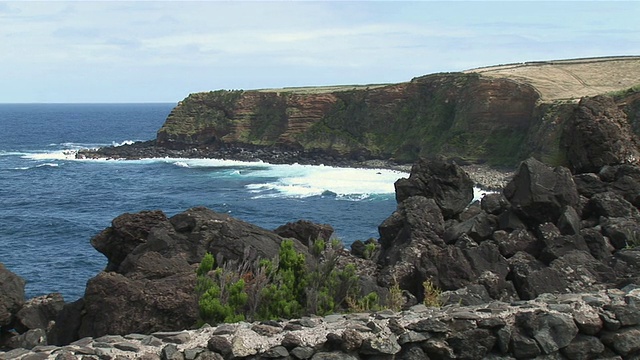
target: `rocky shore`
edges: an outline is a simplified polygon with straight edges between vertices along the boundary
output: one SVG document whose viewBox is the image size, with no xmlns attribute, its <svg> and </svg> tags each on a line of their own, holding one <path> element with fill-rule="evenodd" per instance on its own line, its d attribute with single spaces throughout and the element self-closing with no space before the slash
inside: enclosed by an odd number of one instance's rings
<svg viewBox="0 0 640 360">
<path fill-rule="evenodd" d="M 223 147 L 207 148 L 192 148 L 185 150 L 168 149 L 157 145 L 155 140 L 122 145 L 80 150 L 75 156 L 79 159 L 93 159 L 134 160 L 148 158 L 205 158 L 244 161 L 249 162 L 260 161 L 272 164 L 289 164 L 318 165 L 341 167 L 380 169 L 389 169 L 409 173 L 413 164 L 400 163 L 387 159 L 367 159 L 363 157 L 353 158 L 336 156 L 320 151 L 309 152 L 275 147 L 265 147 L 227 144 Z M 488 165 L 478 164 L 466 164 L 462 161 L 458 161 L 464 170 L 469 174 L 476 185 L 484 189 L 497 190 L 504 187 L 513 174 L 514 169 L 492 167 Z"/>
<path fill-rule="evenodd" d="M 23 359 L 112 359 L 123 358 L 176 359 L 524 359 L 640 359 L 640 147 L 624 115 L 608 97 L 583 98 L 562 133 L 568 166 L 553 167 L 532 158 L 523 161 L 501 192 L 492 193 L 472 204 L 474 180 L 460 165 L 445 159 L 421 159 L 412 166 L 410 175 L 395 182 L 397 209 L 378 226 L 380 237 L 365 244 L 358 242 L 335 258 L 335 266 L 355 265 L 361 297 L 373 293 L 388 306 L 394 288 L 401 290 L 401 311 L 373 311 L 274 321 L 229 324 L 192 330 L 198 319 L 198 295 L 195 291 L 196 271 L 205 253 L 215 254 L 221 264 L 257 259 L 274 259 L 282 242 L 290 240 L 298 254 L 310 255 L 315 240 L 330 238 L 332 227 L 298 220 L 271 231 L 204 208 L 193 208 L 168 218 L 161 210 L 120 215 L 90 243 L 109 260 L 106 269 L 87 282 L 84 298 L 67 305 L 56 295 L 24 301 L 24 281 L 0 266 L 0 346 L 6 350 L 0 357 Z M 435 298 L 435 308 L 426 308 L 429 298 Z"/>
</svg>

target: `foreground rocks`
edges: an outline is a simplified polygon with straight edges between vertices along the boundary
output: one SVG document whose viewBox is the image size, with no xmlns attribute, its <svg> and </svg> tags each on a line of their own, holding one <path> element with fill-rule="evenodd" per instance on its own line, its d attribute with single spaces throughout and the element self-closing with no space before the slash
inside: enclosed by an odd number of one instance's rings
<svg viewBox="0 0 640 360">
<path fill-rule="evenodd" d="M 83 338 L 66 346 L 36 346 L 29 350 L 16 349 L 0 354 L 0 359 L 122 359 L 127 358 L 150 359 L 416 359 L 523 359 L 531 358 L 552 359 L 632 359 L 640 357 L 640 289 L 630 287 L 623 290 L 605 290 L 595 293 L 556 295 L 546 294 L 535 300 L 510 303 L 493 301 L 480 305 L 468 306 L 450 305 L 439 309 L 417 305 L 398 313 L 388 311 L 305 318 L 278 322 L 228 324 L 188 331 L 158 332 L 147 335 L 135 334 Z"/>
<path fill-rule="evenodd" d="M 192 327 L 197 321 L 197 297 L 194 289 L 196 277 L 195 270 L 206 252 L 214 253 L 220 262 L 276 257 L 282 237 L 272 232 L 205 208 L 194 208 L 168 218 L 160 211 L 145 211 L 135 214 L 124 214 L 113 220 L 112 225 L 90 240 L 93 246 L 108 258 L 108 264 L 105 270 L 88 281 L 84 297 L 75 303 L 67 305 L 58 320 L 55 333 L 55 344 L 65 344 L 87 336 L 97 337 L 109 334 L 148 333 L 160 331 L 174 331 Z M 295 241 L 298 252 L 306 253 L 306 247 Z"/>
<path fill-rule="evenodd" d="M 466 177 L 453 170 L 449 172 L 454 179 L 443 178 L 435 174 L 444 166 L 441 160 L 422 162 L 415 166 L 409 179 L 397 181 L 399 208 L 379 226 L 381 249 L 378 264 L 382 267 L 378 279 L 381 285 L 389 287 L 397 282 L 402 288 L 410 291 L 420 301 L 424 296 L 423 282 L 428 281 L 445 290 L 458 291 L 468 295 L 458 299 L 464 303 L 475 303 L 494 299 L 506 301 L 533 299 L 544 293 L 588 292 L 640 283 L 640 247 L 640 213 L 632 201 L 636 201 L 640 187 L 640 169 L 630 165 L 605 166 L 598 174 L 572 174 L 567 168 L 552 168 L 534 159 L 529 159 L 523 162 L 503 192 L 489 195 L 467 208 L 448 205 L 467 197 L 471 188 Z M 442 183 L 436 191 L 416 185 L 414 179 L 421 179 L 418 184 Z"/>
</svg>

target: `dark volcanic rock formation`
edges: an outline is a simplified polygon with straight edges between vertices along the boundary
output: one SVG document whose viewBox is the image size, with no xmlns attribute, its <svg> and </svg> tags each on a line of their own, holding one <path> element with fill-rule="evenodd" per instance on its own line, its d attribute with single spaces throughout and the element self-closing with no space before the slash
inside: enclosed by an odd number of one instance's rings
<svg viewBox="0 0 640 360">
<path fill-rule="evenodd" d="M 445 219 L 451 218 L 462 212 L 469 204 L 473 198 L 473 182 L 467 173 L 459 167 L 454 164 L 449 163 L 442 159 L 428 161 L 424 159 L 420 159 L 413 167 L 409 179 L 399 179 L 395 184 L 397 202 L 400 203 L 412 196 L 422 196 L 434 199 L 438 206 L 442 211 Z"/>
<path fill-rule="evenodd" d="M 197 321 L 197 302 L 195 290 L 195 268 L 207 252 L 214 253 L 219 260 L 240 260 L 258 257 L 272 258 L 277 255 L 282 238 L 272 232 L 205 208 L 194 208 L 169 218 L 159 211 L 145 211 L 135 214 L 124 214 L 113 220 L 112 225 L 92 239 L 92 244 L 101 252 L 107 256 L 109 261 L 106 270 L 88 281 L 84 297 L 80 301 L 68 305 L 59 316 L 57 330 L 57 342 L 62 344 L 87 336 L 95 337 L 109 334 L 146 333 L 191 328 Z M 305 253 L 307 248 L 296 241 L 296 250 Z"/>
<path fill-rule="evenodd" d="M 288 223 L 279 227 L 274 230 L 276 234 L 284 238 L 291 238 L 299 240 L 303 244 L 307 246 L 311 245 L 316 240 L 320 239 L 325 241 L 330 239 L 334 232 L 333 226 L 326 224 L 316 224 L 306 220 L 299 220 L 294 222 Z"/>
<path fill-rule="evenodd" d="M 21 308 L 25 301 L 25 293 L 24 291 L 25 281 L 17 275 L 6 269 L 2 263 L 0 263 L 0 329 L 3 329 L 12 325 L 15 315 Z"/>
<path fill-rule="evenodd" d="M 617 106 L 612 98 L 603 96 L 598 96 L 582 99 L 573 115 L 566 123 L 562 137 L 563 143 L 566 148 L 570 168 L 576 173 L 597 172 L 605 165 L 638 164 L 640 157 L 639 145 L 627 120 L 627 115 Z"/>
<path fill-rule="evenodd" d="M 528 159 L 522 163 L 511 181 L 504 190 L 504 197 L 498 194 L 484 198 L 481 206 L 471 206 L 463 212 L 461 208 L 454 212 L 437 200 L 437 195 L 422 192 L 411 180 L 398 180 L 398 209 L 379 226 L 382 251 L 378 260 L 382 269 L 378 279 L 381 285 L 390 286 L 397 282 L 402 288 L 410 291 L 420 300 L 424 296 L 423 281 L 429 281 L 448 291 L 455 291 L 450 297 L 465 304 L 487 296 L 499 300 L 533 299 L 542 294 L 590 291 L 636 283 L 640 275 L 638 268 L 640 237 L 640 211 L 625 198 L 636 199 L 635 177 L 626 178 L 626 192 L 615 186 L 618 177 L 604 174 L 635 173 L 630 164 L 603 168 L 599 175 L 576 175 L 574 180 L 567 168 L 551 168 L 534 159 Z M 430 161 L 424 160 L 414 167 L 410 179 L 429 178 L 434 167 L 442 167 L 441 160 Z M 468 189 L 455 191 L 461 193 L 472 191 L 461 169 L 448 171 L 459 180 L 441 179 L 438 187 L 453 183 L 466 184 Z M 459 291 L 464 291 L 467 295 L 461 298 Z M 448 167 L 458 168 L 453 162 Z"/>
</svg>

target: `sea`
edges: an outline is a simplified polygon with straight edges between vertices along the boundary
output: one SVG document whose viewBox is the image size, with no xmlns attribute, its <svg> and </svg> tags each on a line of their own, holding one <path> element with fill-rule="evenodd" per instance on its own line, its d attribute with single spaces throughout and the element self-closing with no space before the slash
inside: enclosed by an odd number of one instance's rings
<svg viewBox="0 0 640 360">
<path fill-rule="evenodd" d="M 90 239 L 104 229 L 120 214 L 159 209 L 171 216 L 196 206 L 203 206 L 271 230 L 288 222 L 304 219 L 333 226 L 337 237 L 348 247 L 354 241 L 378 237 L 377 226 L 395 210 L 394 181 L 409 174 L 392 170 L 339 168 L 327 166 L 294 165 L 272 165 L 260 162 L 245 162 L 205 159 L 156 158 L 137 160 L 77 160 L 74 155 L 79 149 L 121 145 L 137 141 L 153 139 L 175 103 L 154 103 L 150 104 L 0 104 L 0 262 L 26 280 L 26 298 L 58 292 L 70 303 L 83 295 L 87 280 L 96 275 L 106 266 L 106 258 L 90 245 Z"/>
</svg>

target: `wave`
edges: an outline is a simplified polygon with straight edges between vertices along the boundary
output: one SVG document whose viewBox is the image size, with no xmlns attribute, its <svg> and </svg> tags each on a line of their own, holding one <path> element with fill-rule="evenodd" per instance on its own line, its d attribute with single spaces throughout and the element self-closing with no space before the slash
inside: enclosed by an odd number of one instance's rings
<svg viewBox="0 0 640 360">
<path fill-rule="evenodd" d="M 474 196 L 473 201 L 480 201 L 485 195 L 498 192 L 499 191 L 492 190 L 488 190 L 477 187 L 474 186 L 473 191 L 474 189 Z"/>
<path fill-rule="evenodd" d="M 78 150 L 59 150 L 55 151 L 45 152 L 25 153 L 21 154 L 21 158 L 26 159 L 39 161 L 44 160 L 75 160 Z"/>
<path fill-rule="evenodd" d="M 375 195 L 390 194 L 395 193 L 394 183 L 398 179 L 409 174 L 392 170 L 374 169 L 340 168 L 337 167 L 304 165 L 293 164 L 295 165 L 272 165 L 261 171 L 252 172 L 250 176 L 261 178 L 268 181 L 250 183 L 244 187 L 254 194 L 254 198 L 283 197 L 302 198 L 314 196 L 333 197 L 339 199 L 357 201 L 368 199 Z"/>
<path fill-rule="evenodd" d="M 135 143 L 137 141 L 131 140 L 125 140 L 123 141 L 118 143 L 118 142 L 113 141 L 111 145 L 114 147 L 119 147 L 125 145 L 131 145 Z"/>
</svg>

